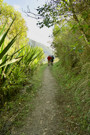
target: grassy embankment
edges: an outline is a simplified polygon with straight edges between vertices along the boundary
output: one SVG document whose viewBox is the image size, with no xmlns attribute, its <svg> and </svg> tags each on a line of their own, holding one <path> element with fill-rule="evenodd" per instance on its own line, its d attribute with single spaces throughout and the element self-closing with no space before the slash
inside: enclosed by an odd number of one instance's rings
<svg viewBox="0 0 90 135">
<path fill-rule="evenodd" d="M 1 110 L 0 117 L 0 134 L 10 135 L 8 134 L 10 134 L 10 129 L 11 131 L 12 127 L 19 127 L 24 125 L 25 124 L 24 121 L 30 111 L 34 108 L 33 104 L 33 100 L 37 92 L 41 86 L 41 82 L 44 69 L 45 69 L 46 65 L 42 65 L 34 74 L 32 81 L 31 79 L 31 75 L 29 79 L 28 77 L 28 84 L 24 85 L 26 86 L 21 87 L 21 92 L 14 97 L 8 102 L 6 104 Z"/>
<path fill-rule="evenodd" d="M 63 117 L 63 121 L 64 129 L 61 133 L 61 135 L 89 135 L 90 131 L 89 123 L 90 121 L 90 113 L 89 108 L 90 102 L 89 98 L 90 82 L 88 82 L 87 74 L 85 74 L 81 73 L 76 75 L 73 71 L 69 72 L 63 68 L 62 67 L 60 64 L 60 62 L 56 62 L 52 68 L 52 72 L 56 79 L 60 87 L 60 92 L 59 90 L 60 96 L 58 99 L 59 104 L 63 104 L 63 108 L 64 112 Z M 62 98 L 60 101 L 60 97 Z"/>
</svg>

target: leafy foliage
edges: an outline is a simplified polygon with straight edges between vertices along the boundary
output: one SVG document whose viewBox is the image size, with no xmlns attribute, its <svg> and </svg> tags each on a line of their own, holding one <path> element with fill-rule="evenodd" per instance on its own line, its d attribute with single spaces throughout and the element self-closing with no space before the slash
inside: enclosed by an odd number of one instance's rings
<svg viewBox="0 0 90 135">
<path fill-rule="evenodd" d="M 90 118 L 89 114 L 90 115 L 89 105 L 90 105 L 89 95 L 90 91 L 89 93 L 90 88 L 89 84 L 90 80 L 89 81 L 90 75 L 90 74 L 88 74 L 86 75 L 85 71 L 86 73 L 85 67 L 88 67 L 90 70 L 89 66 L 89 62 L 88 64 L 83 66 L 83 72 L 77 75 L 73 74 L 76 72 L 70 71 L 70 72 L 62 67 L 61 61 L 57 62 L 59 63 L 54 64 L 53 68 L 52 69 L 53 73 L 55 76 L 58 82 L 60 87 L 59 91 L 60 93 L 60 97 L 57 99 L 60 105 L 62 104 L 60 103 L 64 104 L 63 107 L 64 113 L 63 115 L 64 119 L 62 125 L 64 125 L 64 128 L 62 134 L 79 135 L 77 134 L 84 135 L 89 135 L 90 129 L 89 122 Z M 60 98 L 61 96 L 63 99 L 62 101 Z M 88 80 L 87 78 L 88 76 Z"/>
<path fill-rule="evenodd" d="M 1 5 L 2 9 L 1 7 L 0 22 L 1 26 L 0 24 L 0 30 L 2 29 L 2 25 L 3 27 L 5 23 L 6 25 L 4 30 L 5 32 L 7 28 L 8 30 L 8 27 L 14 19 L 15 18 L 14 24 L 13 24 L 8 33 L 7 38 L 4 44 L 6 45 L 11 39 L 19 33 L 19 34 L 15 43 L 14 42 L 14 47 L 10 50 L 13 51 L 15 49 L 20 49 L 20 47 L 22 47 L 24 45 L 28 44 L 28 40 L 29 41 L 27 37 L 27 28 L 25 22 L 25 21 L 22 17 L 20 13 L 20 12 L 17 11 L 11 6 L 6 3 L 3 3 L 2 1 Z"/>
<path fill-rule="evenodd" d="M 90 102 L 89 96 L 90 92 L 90 83 L 89 85 L 90 79 L 90 72 L 89 74 L 90 68 L 90 48 L 89 41 L 90 43 L 89 30 L 89 20 L 90 22 L 89 15 L 89 11 L 90 13 L 89 6 L 89 0 L 82 1 L 76 0 L 50 0 L 50 2 L 48 2 L 42 7 L 38 7 L 37 12 L 38 10 L 38 14 L 42 17 L 43 21 L 39 22 L 40 27 L 46 26 L 49 27 L 53 25 L 54 26 L 53 33 L 53 40 L 52 45 L 55 49 L 55 53 L 56 55 L 59 59 L 59 63 L 56 64 L 54 68 L 55 68 L 55 73 L 61 88 L 60 89 L 60 94 L 65 97 L 64 102 L 66 103 L 65 114 L 65 122 L 68 124 L 64 125 L 69 128 L 62 134 L 77 134 L 84 135 L 84 134 L 88 135 L 89 133 L 90 128 L 88 122 L 90 118 L 89 116 L 90 112 L 89 108 Z M 67 130 L 70 129 L 69 131 Z"/>
<path fill-rule="evenodd" d="M 87 0 L 83 1 L 83 0 L 82 1 L 72 0 L 50 0 L 50 2 L 48 2 L 44 5 L 42 6 L 44 7 L 38 7 L 37 9 L 38 13 L 42 18 L 43 21 L 39 21 L 38 24 L 42 28 L 44 25 L 48 27 L 52 26 L 57 23 L 60 24 L 60 23 L 64 23 L 68 21 L 72 18 L 75 20 L 78 26 L 78 28 L 83 36 L 85 40 L 87 43 L 87 45 L 90 40 L 89 37 L 89 33 L 85 31 L 85 26 L 87 27 L 90 25 L 86 22 L 88 21 L 85 21 L 84 17 L 87 17 L 85 18 L 89 19 L 89 8 L 88 4 L 89 6 L 89 1 Z M 84 10 L 85 9 L 87 10 Z"/>
<path fill-rule="evenodd" d="M 23 87 L 23 85 L 25 85 L 29 82 L 27 81 L 28 75 L 32 78 L 33 75 L 36 70 L 42 61 L 44 54 L 42 49 L 38 47 L 30 47 L 28 40 L 26 36 L 26 32 L 27 28 L 25 25 L 25 21 L 24 20 L 21 16 L 19 12 L 17 12 L 10 6 L 5 3 L 0 3 L 2 7 L 1 14 L 1 18 L 0 23 L 2 24 L 0 27 L 0 107 L 5 104 L 6 101 L 19 92 L 19 87 Z M 6 22 L 7 19 L 7 24 Z M 18 42 L 18 47 L 17 45 Z M 18 26 L 17 24 L 18 22 Z"/>
</svg>

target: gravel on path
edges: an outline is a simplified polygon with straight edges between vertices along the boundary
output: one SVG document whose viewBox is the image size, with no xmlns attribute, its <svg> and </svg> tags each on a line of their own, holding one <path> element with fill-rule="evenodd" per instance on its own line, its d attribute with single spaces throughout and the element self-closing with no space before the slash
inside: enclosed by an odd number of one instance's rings
<svg viewBox="0 0 90 135">
<path fill-rule="evenodd" d="M 24 126 L 14 133 L 11 134 L 14 135 L 60 135 L 60 130 L 62 127 L 62 118 L 60 114 L 60 112 L 61 114 L 60 107 L 57 102 L 56 98 L 58 94 L 58 88 L 59 90 L 58 84 L 57 84 L 55 79 L 52 75 L 50 71 L 50 67 L 47 67 L 44 72 L 42 83 L 42 86 L 38 93 L 36 98 L 35 98 L 33 103 L 35 106 L 35 107 L 32 112 L 32 113 L 29 114 Z"/>
</svg>

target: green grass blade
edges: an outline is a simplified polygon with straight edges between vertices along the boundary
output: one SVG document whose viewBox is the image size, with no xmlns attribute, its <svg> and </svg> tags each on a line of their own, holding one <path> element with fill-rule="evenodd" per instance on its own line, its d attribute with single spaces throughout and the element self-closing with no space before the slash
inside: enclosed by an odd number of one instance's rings
<svg viewBox="0 0 90 135">
<path fill-rule="evenodd" d="M 1 64 L 0 62 L 0 66 L 1 66 L 6 63 L 6 62 L 8 59 L 6 54 L 3 58 Z"/>
<path fill-rule="evenodd" d="M 0 54 L 0 59 L 2 59 L 2 58 L 8 51 L 15 41 L 17 37 L 18 33 L 8 44 L 5 48 Z"/>
<path fill-rule="evenodd" d="M 0 34 L 1 36 L 3 32 L 7 23 L 6 22 L 0 32 Z"/>
<path fill-rule="evenodd" d="M 8 65 L 16 62 L 20 60 L 22 58 L 20 57 L 16 59 L 12 59 L 11 61 L 7 61 L 6 63 L 1 66 L 0 67 L 1 68 Z"/>
<path fill-rule="evenodd" d="M 21 52 L 16 56 L 18 57 L 22 51 L 22 49 L 27 45 L 23 46 L 23 47 L 19 49 L 10 56 L 12 58 L 16 53 Z"/>
<path fill-rule="evenodd" d="M 15 18 L 10 25 L 7 31 L 5 32 L 0 41 L 0 48 L 5 39 L 11 27 L 15 20 Z"/>
<path fill-rule="evenodd" d="M 1 47 L 0 50 L 0 54 L 3 50 L 4 46 L 4 42 L 3 42 Z"/>
</svg>

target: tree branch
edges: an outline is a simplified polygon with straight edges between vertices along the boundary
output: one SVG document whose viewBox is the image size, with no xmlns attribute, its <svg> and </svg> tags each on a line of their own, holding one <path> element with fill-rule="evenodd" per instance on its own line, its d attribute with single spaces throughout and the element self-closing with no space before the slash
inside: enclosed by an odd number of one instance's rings
<svg viewBox="0 0 90 135">
<path fill-rule="evenodd" d="M 41 16 L 30 11 L 30 9 L 28 5 L 27 7 L 27 11 L 23 10 L 22 11 L 29 17 L 35 19 L 42 19 L 42 17 Z"/>
</svg>

